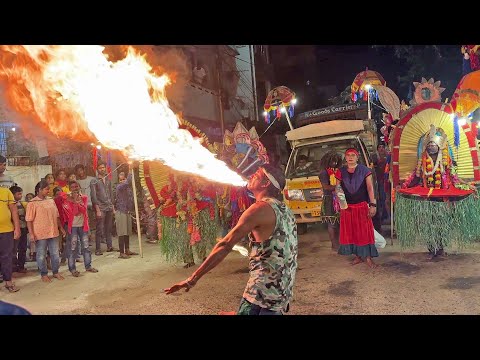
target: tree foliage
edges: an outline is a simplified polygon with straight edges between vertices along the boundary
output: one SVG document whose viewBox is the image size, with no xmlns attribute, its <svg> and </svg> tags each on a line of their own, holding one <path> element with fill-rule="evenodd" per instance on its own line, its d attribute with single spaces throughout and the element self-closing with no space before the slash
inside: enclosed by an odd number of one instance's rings
<svg viewBox="0 0 480 360">
<path fill-rule="evenodd" d="M 348 85 L 338 96 L 330 98 L 329 101 L 334 105 L 339 105 L 352 103 L 351 86 L 352 85 Z"/>
<path fill-rule="evenodd" d="M 442 81 L 442 87 L 446 87 L 445 96 L 451 97 L 462 75 L 462 58 L 459 45 L 375 45 L 374 48 L 381 52 L 385 50 L 393 50 L 394 57 L 400 61 L 400 65 L 408 70 L 403 73 L 398 75 L 397 81 L 400 89 L 407 94 L 414 81 L 419 82 L 423 76 L 428 79 L 432 77 L 436 80 Z"/>
</svg>

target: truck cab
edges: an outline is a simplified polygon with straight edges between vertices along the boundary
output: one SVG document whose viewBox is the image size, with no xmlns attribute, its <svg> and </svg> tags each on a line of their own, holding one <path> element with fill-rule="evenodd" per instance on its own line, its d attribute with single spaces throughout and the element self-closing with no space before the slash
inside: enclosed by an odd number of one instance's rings
<svg viewBox="0 0 480 360">
<path fill-rule="evenodd" d="M 319 176 L 321 170 L 320 161 L 327 152 L 335 150 L 342 156 L 347 148 L 356 148 L 360 153 L 359 162 L 367 166 L 371 167 L 369 148 L 376 149 L 376 133 L 371 131 L 369 121 L 355 119 L 353 120 L 333 120 L 309 124 L 287 132 L 286 136 L 292 149 L 286 168 L 286 186 L 284 192 L 285 201 L 295 215 L 299 234 L 306 233 L 308 223 L 326 222 L 322 215 L 323 191 Z M 376 184 L 375 173 L 373 172 L 375 190 Z"/>
</svg>

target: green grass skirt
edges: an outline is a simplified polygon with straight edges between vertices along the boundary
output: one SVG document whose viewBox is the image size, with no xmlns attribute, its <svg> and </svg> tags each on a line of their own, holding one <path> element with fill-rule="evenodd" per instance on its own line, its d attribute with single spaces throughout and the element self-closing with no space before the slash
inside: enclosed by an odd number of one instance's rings
<svg viewBox="0 0 480 360">
<path fill-rule="evenodd" d="M 402 248 L 412 247 L 418 245 L 424 245 L 433 249 L 437 249 L 455 244 L 460 249 L 473 243 L 480 240 L 480 200 L 471 195 L 461 200 L 448 202 L 427 200 L 424 198 L 414 198 L 398 194 L 395 206 L 395 228 L 399 242 Z"/>
<path fill-rule="evenodd" d="M 169 217 L 161 217 L 162 229 L 162 236 L 159 242 L 162 254 L 167 261 L 176 262 L 181 261 L 186 262 L 190 262 L 194 261 L 194 255 L 199 263 L 208 253 L 212 249 L 216 242 L 218 227 L 218 219 L 211 220 L 208 208 L 199 212 L 198 219 L 198 224 L 200 228 L 201 240 L 191 247 L 190 240 L 191 234 L 187 233 L 188 221 L 181 221 L 177 229 L 177 219 Z"/>
</svg>

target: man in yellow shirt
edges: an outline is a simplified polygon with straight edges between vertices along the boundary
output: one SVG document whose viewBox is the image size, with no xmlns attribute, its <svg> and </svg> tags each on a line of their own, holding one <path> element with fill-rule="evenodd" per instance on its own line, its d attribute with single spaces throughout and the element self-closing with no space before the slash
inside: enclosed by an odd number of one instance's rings
<svg viewBox="0 0 480 360">
<path fill-rule="evenodd" d="M 0 261 L 3 278 L 7 290 L 11 292 L 15 292 L 19 290 L 12 281 L 12 256 L 14 244 L 14 240 L 18 239 L 21 235 L 19 218 L 16 205 L 11 191 L 7 188 L 0 187 Z"/>
<path fill-rule="evenodd" d="M 27 245 L 27 236 L 28 232 L 27 225 L 25 219 L 27 204 L 27 202 L 21 201 L 23 194 L 23 189 L 20 187 L 15 185 L 10 188 L 16 203 L 20 224 L 21 235 L 19 239 L 14 241 L 13 258 L 13 272 L 26 273 L 27 269 L 25 268 Z"/>
</svg>

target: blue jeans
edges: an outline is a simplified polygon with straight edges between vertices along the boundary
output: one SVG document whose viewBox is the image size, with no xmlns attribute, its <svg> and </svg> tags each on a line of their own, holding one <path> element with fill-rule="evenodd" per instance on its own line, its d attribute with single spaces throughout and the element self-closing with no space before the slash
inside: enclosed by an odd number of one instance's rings
<svg viewBox="0 0 480 360">
<path fill-rule="evenodd" d="M 68 224 L 66 224 L 62 227 L 65 229 L 65 232 L 67 235 L 65 239 L 65 247 L 63 248 L 62 257 L 62 261 L 65 260 L 67 260 L 68 255 L 67 252 L 67 243 L 68 239 L 71 235 L 68 232 Z M 79 255 L 83 254 L 82 250 L 80 247 L 80 240 L 78 243 L 78 252 L 77 259 L 79 259 L 82 257 Z M 62 241 L 61 239 L 60 241 Z"/>
<path fill-rule="evenodd" d="M 58 273 L 60 260 L 58 238 L 50 238 L 48 239 L 38 240 L 35 242 L 36 248 L 36 255 L 37 265 L 40 271 L 41 276 L 47 276 L 48 272 L 46 261 L 47 247 L 50 254 L 51 260 L 52 271 L 54 275 Z"/>
<path fill-rule="evenodd" d="M 83 227 L 72 227 L 72 232 L 67 236 L 67 240 L 66 244 L 68 261 L 68 267 L 70 272 L 76 271 L 76 260 L 79 254 L 79 249 L 83 249 L 83 254 L 85 269 L 89 269 L 91 266 L 91 253 L 89 247 L 88 233 L 83 231 Z"/>
<path fill-rule="evenodd" d="M 237 315 L 283 315 L 281 314 L 283 313 L 270 310 L 251 303 L 244 298 L 242 298 Z"/>
<path fill-rule="evenodd" d="M 65 240 L 65 244 L 62 252 L 60 256 L 61 256 L 61 261 L 67 260 L 67 245 Z M 78 258 L 80 258 L 80 254 L 82 253 L 80 247 L 80 241 L 78 244 Z M 68 233 L 68 224 L 64 224 L 64 226 L 63 226 L 66 233 L 67 235 Z M 59 243 L 63 241 L 63 239 L 62 237 L 59 241 Z M 67 236 L 68 238 L 68 235 Z"/>
</svg>

